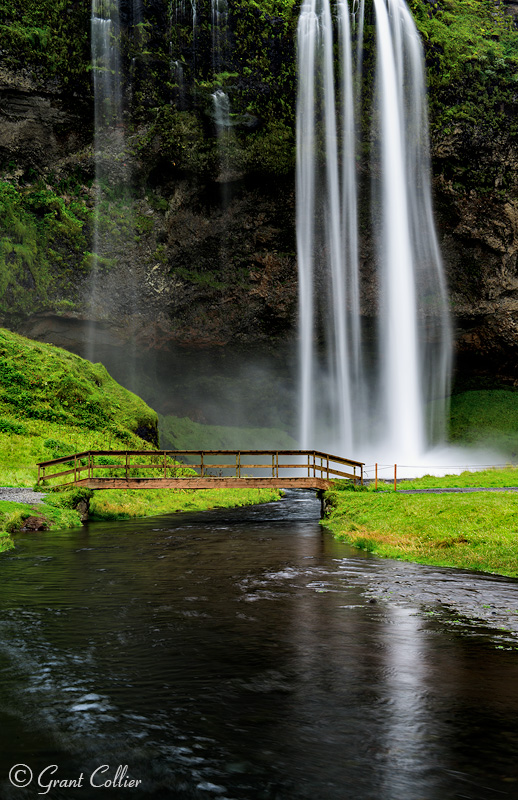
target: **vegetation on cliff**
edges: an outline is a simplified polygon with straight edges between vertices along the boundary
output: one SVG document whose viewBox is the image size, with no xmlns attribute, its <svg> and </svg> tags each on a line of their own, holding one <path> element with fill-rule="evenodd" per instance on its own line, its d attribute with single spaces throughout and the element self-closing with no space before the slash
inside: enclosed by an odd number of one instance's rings
<svg viewBox="0 0 518 800">
<path fill-rule="evenodd" d="M 455 193 L 464 193 L 473 190 L 479 193 L 496 192 L 503 196 L 515 183 L 516 177 L 506 166 L 507 147 L 518 145 L 518 34 L 513 17 L 507 12 L 505 4 L 494 0 L 439 0 L 433 3 L 413 0 L 411 6 L 423 39 L 427 61 L 432 135 L 438 170 Z"/>
<path fill-rule="evenodd" d="M 90 52 L 89 37 L 90 3 L 71 3 L 66 0 L 0 0 L 0 38 L 3 66 L 17 70 L 22 67 L 28 70 L 44 84 L 53 78 L 66 88 L 70 99 L 90 92 Z"/>
<path fill-rule="evenodd" d="M 59 187 L 52 189 L 41 183 L 34 186 L 17 186 L 7 181 L 0 181 L 0 314 L 7 318 L 14 310 L 28 314 L 43 310 L 65 311 L 73 306 L 74 288 L 77 282 L 77 273 L 83 273 L 88 266 L 87 258 L 88 244 L 84 228 L 88 213 L 83 196 L 72 197 L 59 194 Z"/>
</svg>

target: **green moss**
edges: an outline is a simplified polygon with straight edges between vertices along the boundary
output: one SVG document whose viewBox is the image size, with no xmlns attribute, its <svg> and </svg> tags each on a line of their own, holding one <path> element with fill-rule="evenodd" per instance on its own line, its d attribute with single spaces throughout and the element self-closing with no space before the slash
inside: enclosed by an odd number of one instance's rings
<svg viewBox="0 0 518 800">
<path fill-rule="evenodd" d="M 57 76 L 71 93 L 80 92 L 82 96 L 90 94 L 90 60 L 89 29 L 90 7 L 89 3 L 70 3 L 66 0 L 16 0 L 12 2 L 0 0 L 0 38 L 2 42 L 2 60 L 4 65 L 15 70 L 19 69 L 19 64 L 33 68 L 35 78 L 40 73 L 44 79 Z"/>
<path fill-rule="evenodd" d="M 265 449 L 297 449 L 297 444 L 293 438 L 284 431 L 272 428 L 242 428 L 201 424 L 186 418 L 159 415 L 160 436 L 161 446 L 167 449 L 231 449 L 235 448 L 248 449 L 258 448 Z"/>
<path fill-rule="evenodd" d="M 31 187 L 19 187 L 5 181 L 0 183 L 0 312 L 7 313 L 33 311 L 55 307 L 58 311 L 63 291 L 68 291 L 75 271 L 81 272 L 85 266 L 85 254 L 87 242 L 85 231 L 88 213 L 83 200 L 69 198 L 67 202 L 53 191 L 38 185 Z"/>
<path fill-rule="evenodd" d="M 428 71 L 432 137 L 440 141 L 449 136 L 455 139 L 455 155 L 441 159 L 441 171 L 457 193 L 475 190 L 480 193 L 498 190 L 502 193 L 512 185 L 515 179 L 494 157 L 493 149 L 496 137 L 516 143 L 518 135 L 517 99 L 518 63 L 518 33 L 509 14 L 505 14 L 505 5 L 491 0 L 440 0 L 432 6 L 424 0 L 413 0 L 410 4 L 424 41 Z"/>
<path fill-rule="evenodd" d="M 216 141 L 206 137 L 200 121 L 194 113 L 187 111 L 178 111 L 168 105 L 153 109 L 151 122 L 145 134 L 138 139 L 136 147 L 138 153 L 149 155 L 149 151 L 155 149 L 160 141 L 160 146 L 154 157 L 163 164 L 167 160 L 170 169 L 203 174 L 216 171 Z"/>
<path fill-rule="evenodd" d="M 518 392 L 510 390 L 495 389 L 491 390 L 468 391 L 453 396 L 451 400 L 451 413 L 450 438 L 453 442 L 470 445 L 486 445 L 497 449 L 505 455 L 513 457 L 518 456 Z"/>
<path fill-rule="evenodd" d="M 246 139 L 246 146 L 245 157 L 248 171 L 263 174 L 273 174 L 284 175 L 289 174 L 293 171 L 295 162 L 295 148 L 293 128 L 281 120 L 270 120 L 262 130 L 249 135 Z"/>
<path fill-rule="evenodd" d="M 101 364 L 93 364 L 59 348 L 31 341 L 8 331 L 0 329 L 0 419 L 4 422 L 0 428 L 0 471 L 2 484 L 31 485 L 35 482 L 37 462 L 88 449 L 125 448 L 143 449 L 146 440 L 157 445 L 157 418 L 155 413 L 139 398 L 115 382 Z"/>
</svg>

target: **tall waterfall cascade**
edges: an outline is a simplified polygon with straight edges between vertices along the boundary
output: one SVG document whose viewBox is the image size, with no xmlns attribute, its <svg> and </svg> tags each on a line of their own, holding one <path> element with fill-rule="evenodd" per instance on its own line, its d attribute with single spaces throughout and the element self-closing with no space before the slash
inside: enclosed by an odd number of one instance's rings
<svg viewBox="0 0 518 800">
<path fill-rule="evenodd" d="M 211 0 L 211 17 L 212 39 L 212 59 L 213 73 L 216 74 L 225 68 L 228 58 L 228 42 L 227 37 L 228 15 L 228 4 L 227 0 Z"/>
<path fill-rule="evenodd" d="M 422 47 L 415 24 L 404 0 L 373 0 L 376 43 L 376 79 L 370 109 L 363 91 L 365 0 L 303 0 L 298 27 L 297 174 L 297 241 L 299 285 L 300 441 L 302 448 L 325 449 L 367 460 L 374 458 L 417 464 L 431 446 L 444 440 L 451 367 L 451 334 L 445 281 L 434 223 L 431 194 L 427 114 Z M 360 153 L 370 150 L 370 188 L 358 179 Z M 377 325 L 367 325 L 367 304 L 377 306 Z M 370 213 L 358 214 L 368 187 L 370 191 Z M 362 120 L 362 111 L 371 120 L 369 130 Z"/>
<path fill-rule="evenodd" d="M 119 14 L 118 3 L 107 0 L 92 0 L 91 11 L 91 43 L 94 87 L 95 117 L 95 132 L 98 137 L 102 132 L 120 121 L 121 105 L 119 50 L 116 42 L 119 31 Z"/>
<path fill-rule="evenodd" d="M 132 164 L 124 127 L 122 91 L 123 78 L 120 52 L 121 32 L 120 15 L 120 0 L 91 0 L 91 49 L 94 90 L 95 126 L 94 148 L 95 162 L 95 202 L 92 268 L 89 279 L 89 299 L 90 322 L 85 351 L 86 357 L 93 362 L 99 359 L 100 332 L 99 322 L 112 319 L 114 307 L 131 317 L 137 311 L 137 291 L 135 277 L 131 263 L 124 264 L 124 253 L 130 251 L 127 245 L 121 247 L 121 237 L 108 222 L 113 206 L 113 197 L 117 196 L 117 212 L 123 220 L 126 231 L 132 230 L 134 222 L 131 172 Z M 129 17 L 133 33 L 137 30 L 143 18 L 143 4 L 141 0 L 132 0 Z M 126 349 L 128 363 L 135 363 L 134 342 L 130 341 Z M 118 271 L 125 269 L 126 283 L 122 292 L 117 281 Z"/>
<path fill-rule="evenodd" d="M 106 250 L 99 224 L 99 211 L 103 197 L 103 187 L 108 171 L 109 153 L 116 147 L 120 149 L 116 140 L 122 136 L 120 123 L 122 110 L 120 64 L 120 57 L 118 44 L 119 34 L 119 11 L 118 0 L 91 0 L 91 50 L 94 92 L 94 124 L 95 128 L 94 143 L 95 167 L 95 206 L 93 244 L 93 265 L 91 277 L 89 303 L 91 307 L 91 318 L 95 320 L 103 295 L 100 285 L 98 261 Z M 86 355 L 91 361 L 95 360 L 94 330 L 96 325 L 92 321 L 87 344 Z"/>
</svg>

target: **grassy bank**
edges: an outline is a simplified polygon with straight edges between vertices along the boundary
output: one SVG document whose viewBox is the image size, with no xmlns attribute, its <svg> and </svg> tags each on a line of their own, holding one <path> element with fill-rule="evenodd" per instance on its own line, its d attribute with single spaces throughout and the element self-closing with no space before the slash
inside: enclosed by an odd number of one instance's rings
<svg viewBox="0 0 518 800">
<path fill-rule="evenodd" d="M 509 461 L 518 461 L 518 391 L 512 388 L 472 390 L 453 395 L 451 399 L 449 437 L 451 442 L 466 447 L 480 448 L 485 447 L 503 454 Z"/>
<path fill-rule="evenodd" d="M 201 511 L 216 508 L 240 507 L 279 500 L 282 493 L 278 490 L 270 489 L 175 490 L 165 489 L 161 490 L 117 491 L 85 492 L 91 496 L 90 505 L 90 517 L 95 520 L 118 520 L 159 515 L 184 511 Z M 73 507 L 79 498 L 80 491 L 73 490 L 69 492 L 52 493 L 47 496 L 44 503 L 31 506 L 14 502 L 0 501 L 0 553 L 12 549 L 14 545 L 13 535 L 19 532 L 31 517 L 44 518 L 47 530 L 53 528 L 61 529 L 81 527 L 80 513 Z"/>
<path fill-rule="evenodd" d="M 89 449 L 149 449 L 158 443 L 158 416 L 138 397 L 118 384 L 108 373 L 102 364 L 93 364 L 60 348 L 30 340 L 0 328 L 0 486 L 33 486 L 37 476 L 36 462 L 46 460 Z"/>
<path fill-rule="evenodd" d="M 455 488 L 495 488 L 518 487 L 518 468 L 513 466 L 495 467 L 474 471 L 465 471 L 459 474 L 448 474 L 442 477 L 428 475 L 415 479 L 405 479 L 398 482 L 398 490 L 409 490 Z M 393 482 L 389 481 L 385 483 L 378 483 L 379 491 L 393 491 Z"/>
<path fill-rule="evenodd" d="M 79 513 L 72 508 L 64 507 L 58 507 L 45 503 L 30 506 L 26 504 L 4 501 L 0 501 L 0 553 L 14 548 L 13 534 L 18 533 L 27 524 L 31 517 L 44 520 L 45 530 L 54 527 L 61 529 L 80 527 L 82 523 Z"/>
<path fill-rule="evenodd" d="M 212 489 L 202 490 L 164 489 L 162 490 L 130 490 L 126 491 L 110 490 L 95 493 L 90 506 L 92 519 L 110 520 L 149 516 L 184 511 L 205 510 L 216 508 L 240 507 L 279 500 L 281 494 L 279 490 L 271 489 Z"/>
<path fill-rule="evenodd" d="M 496 573 L 518 578 L 518 494 L 510 492 L 487 493 L 414 495 L 368 491 L 334 491 L 327 493 L 329 514 L 324 523 L 339 538 L 357 547 L 383 557 L 433 565 L 462 568 Z"/>
<path fill-rule="evenodd" d="M 256 449 L 298 449 L 298 444 L 290 435 L 281 429 L 260 427 L 256 428 L 248 428 L 202 424 L 185 417 L 165 416 L 159 415 L 160 443 L 166 449 Z"/>
</svg>

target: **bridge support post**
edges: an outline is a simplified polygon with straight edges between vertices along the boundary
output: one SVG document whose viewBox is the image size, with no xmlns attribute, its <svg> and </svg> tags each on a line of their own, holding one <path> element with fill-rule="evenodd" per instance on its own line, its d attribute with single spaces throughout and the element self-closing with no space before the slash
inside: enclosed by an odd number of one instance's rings
<svg viewBox="0 0 518 800">
<path fill-rule="evenodd" d="M 320 519 L 324 519 L 326 515 L 327 505 L 324 495 L 325 495 L 325 491 L 321 489 L 316 491 L 317 497 L 320 501 Z"/>
</svg>

